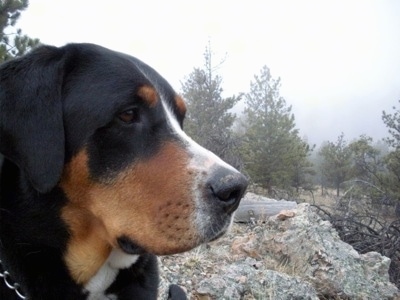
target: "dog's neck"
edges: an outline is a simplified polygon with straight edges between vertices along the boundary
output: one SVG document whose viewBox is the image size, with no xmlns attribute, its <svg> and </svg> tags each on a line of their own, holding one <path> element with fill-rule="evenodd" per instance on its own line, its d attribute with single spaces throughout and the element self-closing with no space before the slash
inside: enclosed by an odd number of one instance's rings
<svg viewBox="0 0 400 300">
<path fill-rule="evenodd" d="M 77 207 L 71 206 L 67 209 L 63 209 L 62 213 L 65 218 L 73 220 L 69 229 L 70 233 L 70 237 L 66 246 L 66 251 L 64 255 L 64 260 L 74 281 L 85 286 L 89 281 L 100 269 L 111 255 L 112 251 L 112 247 L 107 241 L 107 234 L 104 228 L 104 226 L 89 213 Z"/>
</svg>

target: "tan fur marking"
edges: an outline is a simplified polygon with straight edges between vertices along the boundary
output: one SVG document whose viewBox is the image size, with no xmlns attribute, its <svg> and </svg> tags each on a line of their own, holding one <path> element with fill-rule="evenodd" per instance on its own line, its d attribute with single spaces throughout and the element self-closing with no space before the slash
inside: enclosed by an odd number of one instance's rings
<svg viewBox="0 0 400 300">
<path fill-rule="evenodd" d="M 62 219 L 68 224 L 71 236 L 66 253 L 64 258 L 73 278 L 79 283 L 86 284 L 102 265 L 111 251 L 111 248 L 106 241 L 107 239 L 104 226 L 93 215 L 88 209 L 90 198 L 88 194 L 91 184 L 88 179 L 87 160 L 86 152 L 82 152 L 77 155 L 65 169 L 60 184 L 70 201 L 62 210 Z"/>
<path fill-rule="evenodd" d="M 137 93 L 137 95 L 145 101 L 148 105 L 148 106 L 152 108 L 155 107 L 158 101 L 158 95 L 156 90 L 152 87 L 146 85 L 141 87 L 140 87 Z"/>
<path fill-rule="evenodd" d="M 179 112 L 183 115 L 185 115 L 186 111 L 186 106 L 185 102 L 182 97 L 181 97 L 177 95 L 175 98 L 175 102 Z"/>
<path fill-rule="evenodd" d="M 78 283 L 85 284 L 94 276 L 107 259 L 111 251 L 111 246 L 107 243 L 104 237 L 104 227 L 96 223 L 100 221 L 93 218 L 93 216 L 82 214 L 79 209 L 74 210 L 74 209 L 70 207 L 64 210 L 63 215 L 64 220 L 73 224 L 72 226 L 73 235 L 68 245 L 68 249 L 65 258 L 66 263 L 70 271 L 72 276 Z M 85 220 L 86 220 L 85 224 L 78 224 Z"/>
<path fill-rule="evenodd" d="M 187 168 L 189 158 L 185 150 L 172 141 L 164 144 L 155 156 L 127 167 L 108 183 L 95 182 L 90 179 L 87 162 L 88 158 L 85 150 L 78 153 L 66 167 L 63 174 L 60 185 L 68 197 L 69 201 L 62 211 L 62 218 L 68 224 L 71 234 L 66 253 L 64 258 L 72 276 L 79 283 L 85 284 L 98 270 L 103 264 L 113 248 L 117 247 L 117 237 L 127 236 L 149 252 L 160 255 L 176 253 L 188 250 L 198 245 L 199 234 L 193 226 L 193 216 L 195 208 L 191 188 L 192 176 Z"/>
</svg>

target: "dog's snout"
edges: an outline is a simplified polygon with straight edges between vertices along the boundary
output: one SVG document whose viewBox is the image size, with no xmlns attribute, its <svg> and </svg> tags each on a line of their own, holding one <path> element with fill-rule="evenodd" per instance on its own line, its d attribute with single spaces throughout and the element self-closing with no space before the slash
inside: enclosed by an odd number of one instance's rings
<svg viewBox="0 0 400 300">
<path fill-rule="evenodd" d="M 224 208 L 227 213 L 232 213 L 236 210 L 239 205 L 240 201 L 243 196 L 248 184 L 248 182 L 245 176 L 238 172 L 234 172 L 225 168 L 221 168 L 213 174 L 209 181 L 209 186 L 213 194 L 222 204 Z"/>
</svg>

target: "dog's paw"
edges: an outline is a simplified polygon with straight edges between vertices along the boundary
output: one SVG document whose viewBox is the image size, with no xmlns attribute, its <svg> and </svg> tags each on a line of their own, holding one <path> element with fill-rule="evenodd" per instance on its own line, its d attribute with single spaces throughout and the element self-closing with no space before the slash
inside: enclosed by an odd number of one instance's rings
<svg viewBox="0 0 400 300">
<path fill-rule="evenodd" d="M 169 288 L 168 299 L 169 300 L 186 300 L 188 299 L 185 292 L 182 288 L 177 285 L 173 284 L 171 284 Z"/>
</svg>

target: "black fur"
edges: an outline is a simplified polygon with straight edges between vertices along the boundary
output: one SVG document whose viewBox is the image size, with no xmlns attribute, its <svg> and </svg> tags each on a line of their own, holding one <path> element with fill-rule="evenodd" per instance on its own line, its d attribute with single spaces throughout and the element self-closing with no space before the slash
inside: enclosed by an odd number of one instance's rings
<svg viewBox="0 0 400 300">
<path fill-rule="evenodd" d="M 151 156 L 158 148 L 153 138 L 169 136 L 164 122 L 157 110 L 144 112 L 142 125 L 146 130 L 128 130 L 114 118 L 117 113 L 130 107 L 136 90 L 141 86 L 150 83 L 140 73 L 136 66 L 143 68 L 150 77 L 156 77 L 160 91 L 167 94 L 173 92 L 168 83 L 152 69 L 134 58 L 90 44 L 73 44 L 60 48 L 44 46 L 23 57 L 3 64 L 0 68 L 0 152 L 5 158 L 1 167 L 0 192 L 0 257 L 5 268 L 11 273 L 13 280 L 21 285 L 22 292 L 32 300 L 72 300 L 87 299 L 82 286 L 73 281 L 62 259 L 69 236 L 68 230 L 60 216 L 62 208 L 69 200 L 57 185 L 65 164 L 85 145 L 88 149 L 91 175 L 98 180 L 106 180 L 121 170 L 126 162 Z M 108 292 L 118 295 L 118 299 L 156 299 L 158 283 L 157 259 L 151 254 L 145 254 L 130 268 L 120 272 Z M 13 291 L 7 288 L 0 278 L 0 300 L 19 299 Z M 182 300 L 187 298 L 180 289 L 175 286 L 170 291 L 170 299 Z M 150 141 L 145 133 L 149 130 L 155 133 Z M 131 140 L 134 146 L 126 146 L 126 140 Z M 146 110 L 138 101 L 135 107 Z M 177 114 L 177 118 L 182 122 L 184 116 Z M 108 163 L 107 168 L 102 164 L 105 159 Z M 120 132 L 126 133 L 122 138 Z"/>
</svg>

